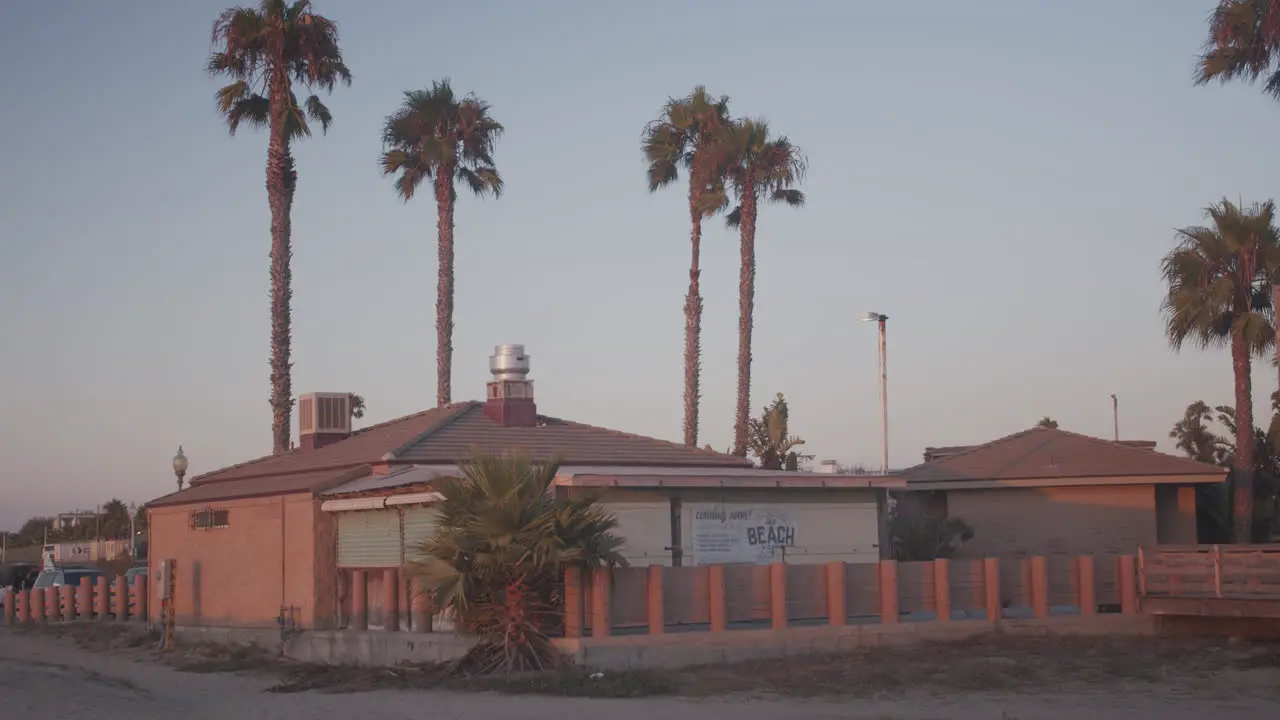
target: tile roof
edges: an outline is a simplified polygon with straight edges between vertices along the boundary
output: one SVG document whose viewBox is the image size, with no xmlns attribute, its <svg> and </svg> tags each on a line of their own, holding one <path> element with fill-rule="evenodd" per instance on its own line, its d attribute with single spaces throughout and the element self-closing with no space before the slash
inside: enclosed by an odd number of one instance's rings
<svg viewBox="0 0 1280 720">
<path fill-rule="evenodd" d="M 188 488 L 151 501 L 152 506 L 198 503 L 244 497 L 306 492 L 319 493 L 367 473 L 367 466 L 379 463 L 454 464 L 480 453 L 522 452 L 537 460 L 557 459 L 566 464 L 613 466 L 733 467 L 750 468 L 753 464 L 744 458 L 544 416 L 535 427 L 503 427 L 484 415 L 482 402 L 464 402 L 419 413 L 358 430 L 348 438 L 314 450 L 295 449 L 287 453 L 262 457 L 195 477 Z"/>
<path fill-rule="evenodd" d="M 906 469 L 901 474 L 909 483 L 964 482 L 1153 476 L 1200 476 L 1199 482 L 1214 482 L 1225 476 L 1226 470 L 1217 466 L 1156 452 L 1147 445 L 1134 442 L 1119 443 L 1052 428 L 1037 427 L 981 445 L 969 447 L 942 458 Z"/>
<path fill-rule="evenodd" d="M 640 436 L 540 415 L 535 427 L 501 426 L 483 414 L 482 403 L 472 403 L 470 409 L 459 413 L 434 431 L 397 449 L 394 453 L 395 460 L 427 464 L 445 464 L 467 459 L 478 453 L 496 454 L 517 450 L 536 460 L 556 460 L 565 465 L 712 467 L 754 467 L 751 462 L 743 458 L 648 437 Z"/>
</svg>

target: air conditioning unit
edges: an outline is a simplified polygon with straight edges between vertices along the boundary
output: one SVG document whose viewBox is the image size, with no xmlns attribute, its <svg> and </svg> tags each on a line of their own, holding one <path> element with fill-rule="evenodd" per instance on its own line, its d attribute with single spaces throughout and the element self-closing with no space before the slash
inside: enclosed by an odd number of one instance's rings
<svg viewBox="0 0 1280 720">
<path fill-rule="evenodd" d="M 330 434 L 349 434 L 351 430 L 350 393 L 317 392 L 301 395 L 299 399 L 299 435 Z"/>
</svg>

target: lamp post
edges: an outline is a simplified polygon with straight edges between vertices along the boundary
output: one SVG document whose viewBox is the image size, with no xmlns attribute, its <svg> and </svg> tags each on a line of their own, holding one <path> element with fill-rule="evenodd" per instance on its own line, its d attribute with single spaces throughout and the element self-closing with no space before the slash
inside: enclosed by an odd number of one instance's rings
<svg viewBox="0 0 1280 720">
<path fill-rule="evenodd" d="M 178 490 L 181 491 L 183 487 L 183 480 L 188 467 L 188 461 L 183 452 L 182 446 L 179 446 L 177 453 L 174 457 L 172 463 L 173 470 L 177 480 Z"/>
<path fill-rule="evenodd" d="M 878 357 L 879 373 L 879 389 L 882 419 L 881 468 L 882 475 L 888 473 L 888 421 L 887 398 L 887 365 L 886 322 L 889 316 L 875 312 L 869 312 L 860 320 L 864 322 L 877 322 L 879 332 L 879 353 Z"/>
<path fill-rule="evenodd" d="M 136 530 L 135 526 L 136 514 L 137 509 L 135 503 L 131 503 L 128 507 L 130 530 L 130 538 L 129 553 L 131 558 L 136 562 Z"/>
<path fill-rule="evenodd" d="M 1116 394 L 1110 394 L 1113 404 L 1113 423 L 1114 441 L 1119 443 L 1118 416 L 1118 399 Z"/>
</svg>

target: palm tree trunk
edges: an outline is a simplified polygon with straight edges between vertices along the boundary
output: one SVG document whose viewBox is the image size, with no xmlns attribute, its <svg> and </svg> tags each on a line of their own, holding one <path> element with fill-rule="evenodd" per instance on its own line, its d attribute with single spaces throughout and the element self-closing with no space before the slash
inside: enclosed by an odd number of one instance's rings
<svg viewBox="0 0 1280 720">
<path fill-rule="evenodd" d="M 453 167 L 443 165 L 437 172 L 435 186 L 438 214 L 438 284 L 437 307 L 437 406 L 444 406 L 451 403 L 451 376 L 454 297 L 454 245 L 453 241 L 454 213 Z"/>
<path fill-rule="evenodd" d="M 753 189 L 743 193 L 741 208 L 741 261 L 739 291 L 739 343 L 737 359 L 738 380 L 737 399 L 734 428 L 734 455 L 746 458 L 751 377 L 751 354 L 754 302 L 755 268 L 754 247 L 757 209 L 755 193 Z"/>
<path fill-rule="evenodd" d="M 691 182 L 690 197 L 690 210 L 692 222 L 691 239 L 691 263 L 689 275 L 689 288 L 684 307 L 686 325 L 684 356 L 685 371 L 684 392 L 684 444 L 691 447 L 697 447 L 700 392 L 700 332 L 702 309 L 702 300 L 700 296 L 700 245 L 702 214 L 697 209 L 697 194 Z"/>
<path fill-rule="evenodd" d="M 1235 388 L 1235 422 L 1236 426 L 1235 449 L 1233 461 L 1233 540 L 1238 543 L 1247 543 L 1252 541 L 1253 507 L 1253 491 L 1255 467 L 1254 423 L 1252 405 L 1251 360 L 1248 347 L 1242 334 L 1233 331 L 1231 342 Z"/>
<path fill-rule="evenodd" d="M 291 208 L 296 182 L 296 174 L 291 156 L 283 117 L 273 117 L 271 123 L 266 182 L 271 215 L 270 290 L 271 334 L 270 372 L 271 392 L 270 403 L 273 413 L 273 453 L 281 453 L 290 450 L 292 397 L 291 380 Z M 283 95 L 278 95 L 276 86 L 272 90 L 271 106 L 275 109 L 288 101 L 288 85 L 285 77 Z"/>
</svg>

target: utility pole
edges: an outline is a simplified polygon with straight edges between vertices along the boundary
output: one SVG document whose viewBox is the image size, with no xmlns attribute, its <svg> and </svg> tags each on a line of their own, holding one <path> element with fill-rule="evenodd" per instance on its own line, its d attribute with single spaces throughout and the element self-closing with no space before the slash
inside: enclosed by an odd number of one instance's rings
<svg viewBox="0 0 1280 720">
<path fill-rule="evenodd" d="M 1111 398 L 1113 402 L 1113 418 L 1114 438 L 1115 442 L 1119 442 L 1118 417 L 1118 400 L 1116 394 L 1111 394 Z"/>
<path fill-rule="evenodd" d="M 869 312 L 859 320 L 866 322 L 876 322 L 878 326 L 879 344 L 878 368 L 879 372 L 879 388 L 882 422 L 881 464 L 881 474 L 887 475 L 889 466 L 888 459 L 888 417 L 887 394 L 887 354 L 886 329 L 887 315 L 875 312 Z"/>
</svg>

